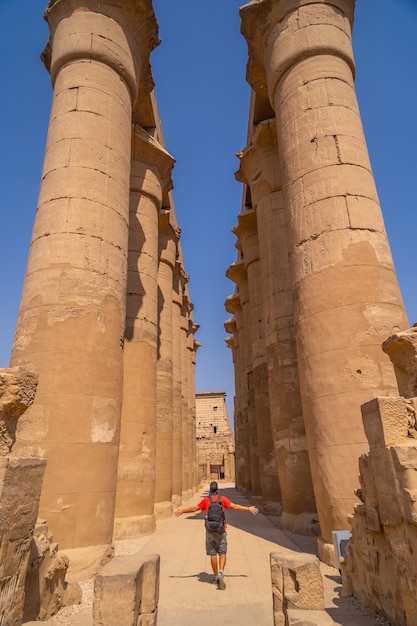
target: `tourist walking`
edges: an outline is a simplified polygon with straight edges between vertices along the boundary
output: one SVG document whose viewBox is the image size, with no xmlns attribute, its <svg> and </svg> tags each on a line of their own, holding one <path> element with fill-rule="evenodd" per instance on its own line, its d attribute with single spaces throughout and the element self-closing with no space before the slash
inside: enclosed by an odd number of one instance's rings
<svg viewBox="0 0 417 626">
<path fill-rule="evenodd" d="M 234 503 L 224 496 L 219 494 L 218 489 L 218 483 L 214 481 L 210 483 L 209 494 L 202 499 L 197 505 L 183 509 L 179 508 L 174 512 L 177 517 L 185 513 L 191 513 L 199 510 L 204 511 L 205 515 L 206 537 L 206 554 L 210 556 L 212 569 L 214 575 L 213 582 L 221 589 L 226 589 L 226 584 L 224 578 L 224 569 L 226 564 L 227 544 L 227 528 L 224 510 L 229 508 L 240 511 L 248 511 L 255 515 L 259 512 L 256 506 L 243 506 Z"/>
</svg>

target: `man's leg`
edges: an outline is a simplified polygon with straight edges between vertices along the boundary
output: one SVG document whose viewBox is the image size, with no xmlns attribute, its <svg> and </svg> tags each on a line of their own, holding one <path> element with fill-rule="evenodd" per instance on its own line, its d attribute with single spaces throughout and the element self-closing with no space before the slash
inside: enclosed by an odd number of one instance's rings
<svg viewBox="0 0 417 626">
<path fill-rule="evenodd" d="M 218 575 L 218 562 L 217 555 L 210 557 L 211 561 L 211 565 L 213 572 L 214 575 L 217 579 Z"/>
<path fill-rule="evenodd" d="M 226 555 L 224 554 L 219 554 L 219 572 L 218 576 L 219 580 L 219 585 L 220 589 L 226 589 L 226 582 L 224 579 L 224 569 L 226 565 Z"/>
</svg>

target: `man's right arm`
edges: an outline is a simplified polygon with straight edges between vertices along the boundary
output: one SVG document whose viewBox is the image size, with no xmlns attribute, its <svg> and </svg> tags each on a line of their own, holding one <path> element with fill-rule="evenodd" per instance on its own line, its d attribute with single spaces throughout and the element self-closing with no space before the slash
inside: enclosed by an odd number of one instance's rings
<svg viewBox="0 0 417 626">
<path fill-rule="evenodd" d="M 190 513 L 195 512 L 199 510 L 201 510 L 199 505 L 198 504 L 194 506 L 182 509 L 178 508 L 175 512 L 175 516 L 180 516 L 185 513 Z"/>
</svg>

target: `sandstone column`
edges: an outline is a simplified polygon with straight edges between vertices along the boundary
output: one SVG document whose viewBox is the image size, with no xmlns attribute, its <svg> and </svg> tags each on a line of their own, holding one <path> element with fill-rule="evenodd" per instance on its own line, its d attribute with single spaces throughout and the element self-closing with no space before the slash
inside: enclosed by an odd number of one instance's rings
<svg viewBox="0 0 417 626">
<path fill-rule="evenodd" d="M 149 52 L 157 39 L 157 28 L 150 1 L 138 4 L 132 1 L 58 0 L 50 3 L 45 15 L 50 28 L 50 70 L 54 93 L 39 200 L 11 363 L 25 365 L 39 372 L 39 385 L 36 400 L 18 436 L 16 453 L 48 457 L 39 515 L 46 518 L 60 548 L 102 546 L 105 552 L 112 541 L 122 394 L 122 351 L 125 317 L 132 103 L 136 100 L 141 72 L 147 72 Z"/>
<path fill-rule="evenodd" d="M 172 502 L 175 507 L 181 503 L 182 489 L 182 438 L 183 434 L 182 423 L 182 400 L 181 396 L 182 392 L 181 367 L 181 310 L 183 290 L 182 281 L 187 279 L 182 266 L 178 260 L 174 270 L 172 300 L 172 329 L 173 335 L 172 339 L 173 347 L 173 413 L 172 418 L 173 440 L 172 488 Z"/>
<path fill-rule="evenodd" d="M 126 325 L 124 349 L 124 377 L 123 400 L 114 534 L 115 538 L 133 537 L 152 532 L 155 528 L 154 510 L 155 488 L 155 454 L 157 407 L 158 276 L 158 215 L 161 208 L 164 189 L 170 188 L 173 159 L 159 143 L 135 123 L 133 129 L 130 192 L 130 213 Z"/>
<path fill-rule="evenodd" d="M 245 338 L 242 345 L 244 346 L 245 388 L 245 396 L 244 401 L 247 406 L 247 415 L 250 458 L 250 482 L 251 486 L 250 497 L 255 504 L 262 504 L 262 494 L 260 480 L 260 470 L 258 436 L 258 431 L 256 421 L 255 398 L 255 393 L 253 375 L 252 338 L 250 319 L 250 305 L 247 273 L 243 260 L 239 259 L 238 261 L 230 266 L 225 275 L 236 284 L 238 288 L 240 297 L 240 303 L 242 310 L 242 326 L 244 330 Z"/>
<path fill-rule="evenodd" d="M 246 339 L 243 324 L 243 315 L 239 293 L 228 297 L 225 303 L 226 310 L 234 316 L 231 322 L 234 322 L 235 327 L 234 336 L 234 343 L 236 354 L 235 381 L 235 412 L 234 416 L 235 426 L 235 436 L 237 479 L 237 487 L 241 493 L 251 493 L 250 445 L 250 439 L 248 419 L 246 384 L 245 345 Z M 228 331 L 233 330 L 233 327 Z"/>
<path fill-rule="evenodd" d="M 182 499 L 187 500 L 190 494 L 190 465 L 192 461 L 190 454 L 188 422 L 188 378 L 189 374 L 187 345 L 189 324 L 188 321 L 188 305 L 189 303 L 186 289 L 184 289 L 181 313 L 181 369 L 182 391 L 181 422 L 182 420 Z"/>
<path fill-rule="evenodd" d="M 281 498 L 271 426 L 268 379 L 268 373 L 266 357 L 265 334 L 261 272 L 261 266 L 259 258 L 259 246 L 255 211 L 247 208 L 239 215 L 238 224 L 233 230 L 238 239 L 235 247 L 242 251 L 248 280 L 249 304 L 249 312 L 251 328 L 253 380 L 256 428 L 257 432 L 259 461 L 260 481 L 264 512 L 274 514 L 281 514 Z"/>
<path fill-rule="evenodd" d="M 227 345 L 231 350 L 233 359 L 235 387 L 233 420 L 234 420 L 235 453 L 233 471 L 235 476 L 236 488 L 241 492 L 246 491 L 245 482 L 245 472 L 244 439 L 242 419 L 242 410 L 240 404 L 240 400 L 241 390 L 239 352 L 240 352 L 236 318 L 231 318 L 224 323 L 225 330 L 233 336 L 225 339 Z M 229 313 L 231 312 L 230 301 L 233 297 L 229 297 L 226 301 L 225 306 Z"/>
<path fill-rule="evenodd" d="M 149 53 L 157 40 L 157 27 L 150 2 L 116 1 L 108 2 L 56 0 L 45 11 L 52 37 L 44 57 L 47 62 L 50 52 L 50 70 L 54 93 L 39 200 L 11 363 L 31 366 L 39 372 L 39 386 L 36 400 L 20 434 L 20 451 L 48 458 L 40 510 L 41 517 L 46 517 L 60 548 L 111 544 L 113 527 L 122 390 L 122 341 L 124 332 L 126 291 L 131 119 L 133 104 L 137 98 L 140 75 L 147 72 Z"/>
<path fill-rule="evenodd" d="M 179 232 L 171 222 L 169 211 L 161 211 L 159 218 L 159 254 L 158 277 L 158 309 L 159 329 L 157 368 L 157 416 L 156 439 L 156 477 L 155 500 L 155 515 L 161 519 L 170 516 L 172 511 L 173 431 L 173 335 L 172 320 L 173 276 L 176 261 Z"/>
<path fill-rule="evenodd" d="M 359 407 L 374 396 L 395 393 L 396 387 L 388 362 L 381 354 L 380 342 L 397 328 L 405 328 L 407 324 L 375 188 L 354 88 L 354 65 L 351 41 L 354 0 L 337 0 L 305 3 L 299 0 L 277 1 L 261 0 L 241 7 L 242 30 L 249 44 L 248 78 L 255 91 L 268 96 L 275 112 L 282 170 L 288 244 L 295 315 L 300 384 L 314 488 L 323 538 L 330 543 L 332 530 L 344 528 L 355 503 L 354 490 L 357 485 L 357 459 L 367 448 Z"/>
<path fill-rule="evenodd" d="M 198 486 L 198 470 L 197 451 L 196 428 L 196 412 L 195 389 L 195 371 L 197 356 L 197 351 L 201 345 L 195 338 L 195 335 L 199 328 L 199 324 L 196 324 L 191 317 L 190 324 L 190 336 L 189 347 L 190 369 L 189 403 L 189 412 L 190 438 L 192 457 L 192 467 L 191 490 L 192 494 L 196 493 Z"/>
<path fill-rule="evenodd" d="M 265 348 L 268 371 L 269 396 L 272 432 L 282 500 L 281 523 L 285 529 L 309 531 L 316 511 L 298 379 L 298 366 L 295 343 L 293 301 L 291 286 L 282 189 L 282 178 L 279 163 L 275 119 L 269 119 L 259 123 L 251 134 L 247 149 L 239 153 L 242 175 L 248 180 L 251 192 L 251 200 L 256 212 L 258 238 L 261 246 L 260 262 L 261 278 L 255 282 L 262 284 L 263 306 L 263 318 L 269 321 L 265 326 Z M 252 118 L 249 127 L 254 128 Z M 251 108 L 255 108 L 254 101 Z"/>
</svg>

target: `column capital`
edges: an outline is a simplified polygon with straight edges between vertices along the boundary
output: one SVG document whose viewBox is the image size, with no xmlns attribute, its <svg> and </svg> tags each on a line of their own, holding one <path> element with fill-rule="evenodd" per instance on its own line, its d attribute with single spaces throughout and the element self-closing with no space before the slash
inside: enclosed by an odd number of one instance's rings
<svg viewBox="0 0 417 626">
<path fill-rule="evenodd" d="M 246 76 L 249 83 L 256 92 L 273 102 L 276 85 L 286 71 L 303 59 L 317 55 L 335 55 L 345 59 L 354 74 L 355 70 L 351 40 L 351 32 L 354 14 L 355 0 L 253 0 L 240 8 L 241 24 L 241 31 L 247 42 L 249 55 Z"/>
<path fill-rule="evenodd" d="M 233 351 L 235 347 L 234 344 L 234 339 L 233 337 L 229 337 L 224 340 L 228 348 L 229 348 Z"/>
<path fill-rule="evenodd" d="M 243 213 L 238 216 L 238 225 L 231 230 L 236 235 L 237 239 L 235 247 L 243 253 L 243 260 L 247 269 L 253 262 L 259 260 L 259 251 L 257 227 L 257 219 L 255 211 L 253 210 Z"/>
<path fill-rule="evenodd" d="M 42 59 L 51 76 L 53 85 L 59 69 L 71 61 L 83 59 L 99 61 L 110 66 L 126 81 L 131 93 L 132 105 L 136 102 L 140 82 L 147 85 L 147 91 L 151 91 L 154 87 L 149 60 L 151 51 L 159 44 L 158 27 L 151 0 L 101 0 L 99 4 L 94 0 L 50 0 L 44 15 L 50 29 L 50 38 L 42 54 Z"/>
<path fill-rule="evenodd" d="M 243 260 L 236 262 L 231 264 L 226 271 L 226 277 L 230 280 L 236 284 L 239 284 L 242 280 L 242 279 L 246 277 L 246 268 Z"/>
<path fill-rule="evenodd" d="M 237 311 L 241 309 L 241 304 L 240 297 L 239 293 L 235 293 L 234 295 L 228 296 L 225 302 L 225 308 L 227 312 L 233 315 L 235 315 Z"/>
<path fill-rule="evenodd" d="M 159 170 L 167 187 L 168 184 L 172 190 L 171 174 L 175 161 L 174 157 L 155 139 L 138 124 L 133 124 L 132 159 L 143 161 Z"/>
<path fill-rule="evenodd" d="M 255 209 L 259 201 L 266 195 L 282 189 L 282 178 L 279 163 L 279 157 L 275 119 L 268 119 L 257 124 L 253 138 L 252 143 L 236 154 L 240 161 L 240 166 L 235 175 L 236 180 L 248 185 L 250 189 L 252 202 Z"/>
<path fill-rule="evenodd" d="M 173 187 L 171 175 L 175 160 L 160 143 L 142 128 L 138 124 L 134 124 L 132 135 L 132 149 L 131 158 L 132 162 L 131 171 L 131 191 L 136 191 L 150 196 L 157 204 L 160 210 L 162 206 L 162 201 Z"/>
<path fill-rule="evenodd" d="M 159 235 L 158 239 L 159 243 L 159 261 L 167 263 L 174 269 L 178 255 L 178 247 L 181 230 L 179 227 L 172 223 L 170 212 L 169 210 L 160 210 L 158 218 L 158 231 Z"/>
<path fill-rule="evenodd" d="M 225 331 L 233 335 L 237 332 L 237 327 L 235 318 L 233 318 L 226 320 L 226 322 L 224 324 Z"/>
</svg>

